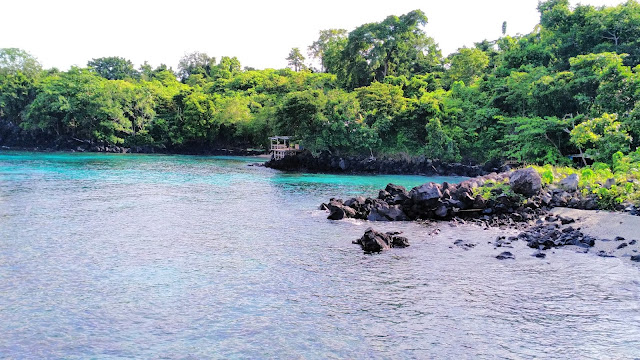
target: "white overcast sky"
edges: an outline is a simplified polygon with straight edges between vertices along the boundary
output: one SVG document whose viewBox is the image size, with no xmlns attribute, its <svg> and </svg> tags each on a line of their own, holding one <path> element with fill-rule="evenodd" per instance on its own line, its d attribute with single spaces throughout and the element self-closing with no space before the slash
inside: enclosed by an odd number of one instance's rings
<svg viewBox="0 0 640 360">
<path fill-rule="evenodd" d="M 400 15 L 415 9 L 422 9 L 430 20 L 425 31 L 436 40 L 445 55 L 484 39 L 497 39 L 501 34 L 502 21 L 508 21 L 508 35 L 529 33 L 540 19 L 536 9 L 539 0 L 388 0 L 384 1 L 374 0 L 326 0 L 315 2 L 284 0 L 258 1 L 242 0 L 228 1 L 182 0 L 178 1 L 114 0 L 105 1 L 85 0 L 0 0 L 0 48 L 11 47 L 21 48 L 36 56 L 45 68 L 56 67 L 64 71 L 72 65 L 85 66 L 90 59 L 107 56 L 118 56 L 128 58 L 137 66 L 146 60 L 154 66 L 164 63 L 175 68 L 179 60 L 185 53 L 200 51 L 219 58 L 223 56 L 237 56 L 243 65 L 258 68 L 284 68 L 287 64 L 285 59 L 291 47 L 299 47 L 306 56 L 308 46 L 317 38 L 319 30 L 332 28 L 343 28 L 350 31 L 365 23 L 382 21 L 387 15 Z M 580 3 L 596 6 L 621 4 L 624 0 L 584 0 Z M 579 1 L 571 1 L 572 6 Z"/>
</svg>

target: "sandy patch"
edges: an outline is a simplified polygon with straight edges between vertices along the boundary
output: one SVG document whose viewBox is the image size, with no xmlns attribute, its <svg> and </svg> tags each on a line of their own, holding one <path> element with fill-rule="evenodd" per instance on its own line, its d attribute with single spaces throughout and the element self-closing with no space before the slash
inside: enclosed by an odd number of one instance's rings
<svg viewBox="0 0 640 360">
<path fill-rule="evenodd" d="M 612 239 L 618 236 L 623 237 L 627 240 L 635 239 L 640 241 L 640 216 L 634 216 L 626 214 L 617 213 L 602 211 L 594 211 L 565 208 L 556 208 L 552 209 L 552 214 L 574 218 L 577 222 L 571 226 L 580 227 L 583 233 L 602 239 Z"/>
<path fill-rule="evenodd" d="M 588 251 L 594 253 L 603 252 L 608 255 L 619 257 L 628 257 L 640 254 L 640 216 L 634 216 L 626 214 L 603 211 L 593 211 L 564 208 L 554 208 L 551 212 L 556 215 L 573 218 L 577 222 L 567 225 L 580 229 L 583 233 L 600 239 L 596 242 L 594 247 Z M 615 240 L 616 237 L 625 238 L 621 240 Z"/>
</svg>

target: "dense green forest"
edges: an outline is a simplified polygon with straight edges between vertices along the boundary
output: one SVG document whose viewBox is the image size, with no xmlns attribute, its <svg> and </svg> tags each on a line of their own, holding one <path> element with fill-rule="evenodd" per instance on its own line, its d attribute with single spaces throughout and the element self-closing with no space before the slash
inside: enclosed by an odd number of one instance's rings
<svg viewBox="0 0 640 360">
<path fill-rule="evenodd" d="M 350 32 L 338 28 L 321 31 L 317 40 L 306 49 L 308 57 L 320 68 L 312 68 L 300 49 L 294 47 L 288 55 L 290 69 L 244 69 L 236 57 L 213 58 L 203 53 L 191 53 L 181 58 L 177 72 L 163 65 L 155 69 L 145 63 L 137 69 L 129 60 L 117 57 L 92 59 L 85 68 L 74 67 L 67 71 L 45 69 L 28 53 L 19 49 L 0 49 L 0 141 L 20 140 L 23 145 L 66 143 L 153 147 L 170 151 L 201 151 L 223 147 L 264 147 L 268 135 L 283 134 L 296 136 L 311 151 L 327 150 L 341 154 L 355 153 L 421 155 L 446 161 L 483 162 L 494 159 L 511 159 L 530 163 L 567 164 L 569 154 L 587 153 L 593 160 L 611 163 L 614 152 L 633 153 L 640 142 L 640 5 L 634 0 L 614 7 L 570 6 L 567 0 L 550 0 L 539 3 L 540 24 L 529 34 L 514 37 L 504 35 L 508 24 L 502 23 L 503 37 L 492 41 L 486 40 L 443 58 L 436 42 L 423 31 L 428 17 L 419 10 L 360 26 Z"/>
</svg>

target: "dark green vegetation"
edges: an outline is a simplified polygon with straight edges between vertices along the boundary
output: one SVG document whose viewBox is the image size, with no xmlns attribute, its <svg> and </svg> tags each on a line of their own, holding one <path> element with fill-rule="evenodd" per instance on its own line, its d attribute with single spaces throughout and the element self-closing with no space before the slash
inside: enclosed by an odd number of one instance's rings
<svg viewBox="0 0 640 360">
<path fill-rule="evenodd" d="M 116 57 L 93 59 L 86 68 L 72 68 L 64 73 L 55 69 L 45 70 L 27 53 L 17 49 L 0 49 L 0 142 L 25 146 L 60 143 L 146 146 L 175 151 L 201 151 L 223 147 L 264 147 L 267 135 L 279 134 L 294 135 L 311 151 L 329 150 L 334 153 L 358 153 L 418 155 L 449 161 L 483 162 L 494 159 L 509 159 L 538 164 L 568 164 L 567 155 L 585 153 L 597 161 L 613 164 L 612 155 L 619 151 L 625 155 L 636 149 L 640 140 L 640 7 L 636 0 L 614 7 L 579 6 L 571 10 L 566 0 L 551 0 L 540 3 L 540 23 L 531 34 L 482 42 L 443 58 L 435 41 L 422 30 L 428 19 L 420 10 L 358 27 L 351 32 L 335 29 L 323 31 L 308 49 L 308 56 L 318 61 L 320 69 L 310 68 L 299 48 L 293 48 L 286 58 L 292 69 L 244 69 L 235 57 L 213 58 L 200 52 L 183 56 L 177 73 L 163 65 L 154 69 L 145 63 L 137 70 L 129 60 Z"/>
</svg>

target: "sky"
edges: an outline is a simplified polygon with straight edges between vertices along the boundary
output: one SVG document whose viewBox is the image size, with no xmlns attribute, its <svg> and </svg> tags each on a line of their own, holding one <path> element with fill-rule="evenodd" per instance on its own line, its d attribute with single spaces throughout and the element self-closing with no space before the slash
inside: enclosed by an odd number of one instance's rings
<svg viewBox="0 0 640 360">
<path fill-rule="evenodd" d="M 228 1 L 182 0 L 178 1 L 116 0 L 105 1 L 75 0 L 0 0 L 0 48 L 15 47 L 23 49 L 35 56 L 45 68 L 55 67 L 66 71 L 71 65 L 84 66 L 93 58 L 116 56 L 127 58 L 137 66 L 147 61 L 154 67 L 164 63 L 176 69 L 181 56 L 196 51 L 203 52 L 218 59 L 222 56 L 236 56 L 243 66 L 258 68 L 282 68 L 287 66 L 286 58 L 291 48 L 297 47 L 306 55 L 308 46 L 318 38 L 318 32 L 323 29 L 340 28 L 350 31 L 362 24 L 381 21 L 389 15 L 401 15 L 416 9 L 424 11 L 429 20 L 425 30 L 439 45 L 444 55 L 454 52 L 459 48 L 486 39 L 492 40 L 500 37 L 503 20 L 507 22 L 507 35 L 528 34 L 540 20 L 536 8 L 539 0 L 403 0 L 387 1 L 369 0 L 327 0 L 312 2 L 286 0 L 256 1 L 242 0 Z M 598 6 L 620 4 L 625 0 L 581 0 L 581 4 Z M 571 6 L 576 5 L 579 1 L 571 1 Z"/>
</svg>

